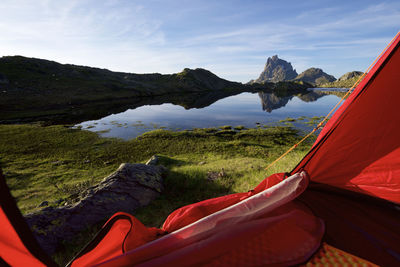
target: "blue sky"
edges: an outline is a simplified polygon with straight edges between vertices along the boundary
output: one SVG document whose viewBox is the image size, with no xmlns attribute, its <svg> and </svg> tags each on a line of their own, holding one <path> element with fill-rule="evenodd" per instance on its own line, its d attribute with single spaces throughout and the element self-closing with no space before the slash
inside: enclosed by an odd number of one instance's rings
<svg viewBox="0 0 400 267">
<path fill-rule="evenodd" d="M 0 0 L 0 56 L 11 55 L 20 55 L 47 59 L 65 63 L 93 66 L 119 71 L 142 73 L 176 73 L 186 67 L 193 68 L 206 68 L 223 78 L 235 81 L 245 82 L 258 77 L 265 64 L 267 57 L 277 54 L 282 58 L 292 63 L 299 73 L 310 67 L 318 67 L 337 77 L 351 70 L 365 70 L 374 59 L 400 29 L 400 1 L 338 1 L 244 1 L 207 0 L 202 1 L 190 0 L 145 0 L 141 1 L 115 0 Z"/>
</svg>

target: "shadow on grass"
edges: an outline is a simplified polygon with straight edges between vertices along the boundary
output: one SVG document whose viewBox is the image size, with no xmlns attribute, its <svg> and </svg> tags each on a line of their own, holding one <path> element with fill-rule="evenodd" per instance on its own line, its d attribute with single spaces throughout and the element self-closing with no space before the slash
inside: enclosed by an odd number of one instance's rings
<svg viewBox="0 0 400 267">
<path fill-rule="evenodd" d="M 170 171 L 164 181 L 165 188 L 162 194 L 148 206 L 141 208 L 136 212 L 135 216 L 147 226 L 156 227 L 160 227 L 169 214 L 180 207 L 207 199 L 213 198 L 232 193 L 233 192 L 230 187 L 222 185 L 218 183 L 207 180 L 207 171 L 192 169 L 190 171 L 184 172 L 180 172 Z"/>
<path fill-rule="evenodd" d="M 174 159 L 166 156 L 161 155 L 157 155 L 158 159 L 158 164 L 167 167 L 167 168 L 173 166 L 180 166 L 188 164 L 186 161 Z"/>
<path fill-rule="evenodd" d="M 93 239 L 100 230 L 102 226 L 109 218 L 104 218 L 104 220 L 94 225 L 89 226 L 89 227 L 77 235 L 72 242 L 64 242 L 61 247 L 57 252 L 52 255 L 52 257 L 56 263 L 57 263 L 61 266 L 66 266 L 78 253 L 83 248 Z"/>
</svg>

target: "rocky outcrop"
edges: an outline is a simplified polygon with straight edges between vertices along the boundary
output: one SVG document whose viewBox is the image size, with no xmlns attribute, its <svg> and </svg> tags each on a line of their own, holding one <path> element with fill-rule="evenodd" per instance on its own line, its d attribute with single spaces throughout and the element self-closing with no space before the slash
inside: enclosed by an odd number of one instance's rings
<svg viewBox="0 0 400 267">
<path fill-rule="evenodd" d="M 351 79 L 355 77 L 358 77 L 364 73 L 360 71 L 351 71 L 353 72 L 348 72 L 341 76 L 337 81 L 345 81 Z"/>
<path fill-rule="evenodd" d="M 318 86 L 326 83 L 336 81 L 335 77 L 324 72 L 322 69 L 318 68 L 309 68 L 297 76 L 294 80 L 297 81 L 301 81 L 309 83 L 315 86 Z"/>
<path fill-rule="evenodd" d="M 285 60 L 279 59 L 277 55 L 268 58 L 265 67 L 263 71 L 260 75 L 258 79 L 253 82 L 259 83 L 268 82 L 277 82 L 291 80 L 295 78 L 298 74 L 297 74 L 296 70 L 294 70 L 291 64 Z"/>
<path fill-rule="evenodd" d="M 62 241 L 70 241 L 79 233 L 92 225 L 103 221 L 115 213 L 120 211 L 132 213 L 138 208 L 147 205 L 161 193 L 163 189 L 163 176 L 167 170 L 161 166 L 153 166 L 141 164 L 134 164 L 124 163 L 116 171 L 104 179 L 98 184 L 89 188 L 78 195 L 72 197 L 68 204 L 60 208 L 47 207 L 36 213 L 26 215 L 25 217 L 27 222 L 39 243 L 46 252 L 50 254 L 54 253 L 60 245 Z"/>
</svg>

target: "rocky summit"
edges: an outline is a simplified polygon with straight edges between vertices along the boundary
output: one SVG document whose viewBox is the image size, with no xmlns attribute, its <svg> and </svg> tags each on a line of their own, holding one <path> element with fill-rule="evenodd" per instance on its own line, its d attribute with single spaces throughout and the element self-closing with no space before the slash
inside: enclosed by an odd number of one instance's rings
<svg viewBox="0 0 400 267">
<path fill-rule="evenodd" d="M 295 78 L 298 75 L 296 71 L 292 66 L 291 63 L 286 61 L 282 59 L 279 59 L 277 55 L 268 58 L 264 69 L 257 80 L 253 81 L 253 82 L 257 83 L 270 82 L 277 82 L 291 80 Z"/>
<path fill-rule="evenodd" d="M 317 86 L 331 82 L 335 81 L 336 79 L 335 77 L 324 72 L 322 69 L 318 68 L 310 68 L 299 74 L 295 79 L 295 81 L 301 81 L 309 83 L 315 86 Z"/>
</svg>

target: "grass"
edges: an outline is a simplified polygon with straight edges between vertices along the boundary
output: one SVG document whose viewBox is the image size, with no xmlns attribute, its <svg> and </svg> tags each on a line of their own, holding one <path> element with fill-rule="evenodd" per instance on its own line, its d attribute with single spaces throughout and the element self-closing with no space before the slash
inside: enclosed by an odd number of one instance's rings
<svg viewBox="0 0 400 267">
<path fill-rule="evenodd" d="M 266 172 L 264 168 L 300 138 L 297 131 L 291 127 L 279 126 L 251 129 L 226 127 L 193 130 L 176 132 L 162 129 L 155 130 L 128 141 L 112 138 L 102 138 L 92 132 L 61 125 L 43 127 L 39 125 L 0 125 L 0 163 L 12 193 L 23 213 L 39 210 L 38 205 L 43 201 L 48 201 L 52 206 L 63 205 L 63 199 L 96 183 L 115 170 L 123 162 L 145 162 L 154 154 L 160 155 L 160 163 L 169 169 L 169 173 L 165 180 L 165 189 L 161 196 L 149 205 L 138 210 L 135 215 L 147 226 L 160 227 L 168 214 L 179 207 L 206 199 L 236 192 L 245 192 L 253 188 L 265 177 L 272 173 L 289 171 L 295 166 L 308 150 L 313 140 L 304 144 Z M 80 236 L 72 243 L 65 244 L 65 250 L 58 252 L 54 258 L 62 264 L 68 261 L 92 236 L 99 229 L 99 225 L 95 225 Z M 226 175 L 213 181 L 207 180 L 207 173 L 219 171 L 224 168 Z"/>
</svg>

